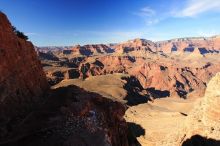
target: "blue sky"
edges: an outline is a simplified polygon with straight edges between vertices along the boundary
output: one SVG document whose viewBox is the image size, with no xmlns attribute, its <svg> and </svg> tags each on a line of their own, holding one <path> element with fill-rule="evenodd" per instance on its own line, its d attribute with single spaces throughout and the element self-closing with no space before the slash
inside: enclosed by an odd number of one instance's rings
<svg viewBox="0 0 220 146">
<path fill-rule="evenodd" d="M 30 39 L 34 44 L 39 46 L 58 45 L 69 45 L 99 43 L 115 43 L 137 38 L 143 38 L 155 41 L 181 37 L 200 36 L 210 36 L 220 34 L 220 0 L 38 0 L 34 1 L 28 0 L 0 0 L 0 10 L 7 14 L 8 17 L 14 26 L 28 35 Z"/>
</svg>

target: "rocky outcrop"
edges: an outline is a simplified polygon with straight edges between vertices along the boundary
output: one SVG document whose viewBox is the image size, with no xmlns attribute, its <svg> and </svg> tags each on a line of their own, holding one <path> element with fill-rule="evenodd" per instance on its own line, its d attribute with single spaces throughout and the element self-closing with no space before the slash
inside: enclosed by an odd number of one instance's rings
<svg viewBox="0 0 220 146">
<path fill-rule="evenodd" d="M 82 55 L 89 56 L 97 54 L 112 53 L 114 52 L 114 50 L 108 46 L 103 44 L 98 44 L 96 45 L 86 45 L 82 46 L 78 45 L 72 48 L 71 51 L 72 49 L 72 54 L 77 55 Z"/>
<path fill-rule="evenodd" d="M 209 80 L 216 72 L 220 70 L 219 66 L 217 65 L 208 64 L 199 68 L 189 67 L 182 66 L 177 64 L 165 62 L 159 62 L 148 60 L 144 57 L 124 56 L 116 56 L 110 55 L 112 56 L 103 56 L 92 58 L 92 57 L 84 60 L 79 67 L 79 71 L 82 75 L 81 69 L 82 71 L 82 63 L 85 67 L 85 71 L 86 77 L 93 76 L 109 74 L 117 73 L 121 73 L 128 74 L 137 78 L 141 84 L 144 89 L 148 90 L 155 95 L 155 98 L 159 97 L 163 97 L 172 96 L 181 97 L 185 98 L 187 94 L 193 92 L 193 94 L 199 96 L 203 96 L 206 86 L 206 84 Z"/>
<path fill-rule="evenodd" d="M 35 51 L 40 52 L 47 53 L 53 51 L 60 51 L 69 50 L 73 47 L 71 46 L 51 46 L 39 47 L 35 46 Z"/>
<path fill-rule="evenodd" d="M 75 86 L 64 87 L 47 91 L 48 85 L 40 63 L 37 59 L 37 55 L 32 44 L 31 43 L 19 38 L 13 33 L 11 25 L 4 14 L 0 13 L 0 145 L 6 145 L 10 146 L 19 145 L 46 146 L 50 145 L 57 146 L 89 145 L 94 146 L 128 146 L 128 127 L 123 117 L 126 107 L 120 103 L 111 100 L 94 93 L 88 92 Z M 75 72 L 75 70 L 68 70 L 60 74 L 65 78 L 70 78 L 70 72 Z"/>
<path fill-rule="evenodd" d="M 181 64 L 177 64 L 170 62 L 171 63 L 164 62 L 160 62 L 150 61 L 148 62 L 143 63 L 139 63 L 134 67 L 129 69 L 128 72 L 131 75 L 135 76 L 140 82 L 144 89 L 145 88 L 155 88 L 156 90 L 165 91 L 169 91 L 171 96 L 175 96 L 184 97 L 189 93 L 193 93 L 193 96 L 199 96 L 199 97 L 203 96 L 205 91 L 206 85 L 211 78 L 212 77 L 218 72 L 220 71 L 220 66 L 216 64 L 217 65 L 215 65 L 208 63 L 203 66 L 199 67 L 193 67 L 181 66 Z"/>
<path fill-rule="evenodd" d="M 54 85 L 65 79 L 75 79 L 80 77 L 80 73 L 78 69 L 72 68 L 56 67 L 44 67 L 45 69 L 46 76 L 49 84 L 52 85 Z"/>
<path fill-rule="evenodd" d="M 55 61 L 59 61 L 59 58 L 57 57 L 53 54 L 49 52 L 45 53 L 41 52 L 37 52 L 38 58 L 41 60 L 48 60 Z"/>
<path fill-rule="evenodd" d="M 150 41 L 151 40 L 139 39 L 136 39 L 132 40 L 118 44 L 117 44 L 114 46 L 112 47 L 116 50 L 114 51 L 120 54 L 127 53 L 135 51 L 141 51 L 152 52 L 152 49 L 155 49 L 155 45 L 154 42 Z"/>
<path fill-rule="evenodd" d="M 203 103 L 204 103 L 204 105 L 203 116 L 204 124 L 213 128 L 213 130 L 220 130 L 220 90 L 219 92 L 220 84 L 220 73 L 219 73 L 214 77 L 212 78 L 208 84 L 208 87 L 207 87 Z M 219 135 L 218 139 L 220 139 L 220 133 L 219 131 Z"/>
<path fill-rule="evenodd" d="M 166 53 L 179 52 L 183 53 L 185 52 L 203 55 L 213 53 L 219 53 L 220 47 L 220 40 L 218 36 L 213 36 L 215 37 L 204 38 L 206 37 L 190 38 L 186 38 L 174 39 L 165 41 L 153 42 L 149 40 L 141 39 L 136 39 L 114 45 L 113 48 L 116 50 L 114 51 L 121 54 L 124 53 L 128 53 L 134 51 L 138 52 L 139 51 L 162 52 L 168 54 Z"/>
<path fill-rule="evenodd" d="M 38 102 L 44 93 L 49 87 L 44 73 L 42 69 L 40 61 L 37 59 L 37 55 L 31 42 L 28 42 L 22 39 L 17 37 L 14 33 L 11 25 L 6 16 L 2 13 L 0 13 L 0 111 L 1 125 L 8 124 L 6 123 L 11 122 L 12 118 L 23 115 L 28 109 L 33 108 L 34 104 Z M 3 135 L 8 131 L 5 129 L 1 129 L 0 133 Z"/>
<path fill-rule="evenodd" d="M 107 74 L 120 73 L 128 74 L 137 78 L 143 87 L 143 88 L 151 91 L 155 97 L 174 96 L 185 97 L 190 93 L 191 96 L 203 96 L 205 89 L 207 83 L 213 75 L 220 71 L 218 56 L 219 44 L 219 37 L 204 38 L 188 38 L 176 39 L 159 42 L 154 42 L 143 39 L 136 39 L 121 43 L 112 45 L 110 47 L 106 45 L 94 45 L 76 46 L 71 49 L 73 50 L 65 50 L 65 53 L 52 52 L 60 59 L 66 57 L 69 61 L 67 62 L 74 64 L 74 68 L 78 68 L 81 77 L 83 76 L 87 77 Z M 83 65 L 85 67 L 84 72 L 84 76 L 81 70 Z M 167 93 L 161 96 L 160 93 Z M 105 51 L 109 49 L 113 51 Z M 179 52 L 177 53 L 171 53 L 173 52 Z"/>
<path fill-rule="evenodd" d="M 173 58 L 169 56 L 159 54 L 147 51 L 149 53 L 145 53 L 141 52 L 140 54 L 133 54 L 119 55 L 115 54 L 107 55 L 99 55 L 84 57 L 75 57 L 67 60 L 65 64 L 74 64 L 74 68 L 77 68 L 75 73 L 72 75 L 75 79 L 80 76 L 74 74 L 80 74 L 81 79 L 84 75 L 86 79 L 86 77 L 118 73 L 128 74 L 137 78 L 141 84 L 143 88 L 149 90 L 155 97 L 162 97 L 171 96 L 182 97 L 184 98 L 190 93 L 191 96 L 203 96 L 207 83 L 213 75 L 220 71 L 220 67 L 217 59 L 213 57 L 213 61 L 210 63 L 209 61 L 212 56 L 208 58 L 198 58 L 201 60 L 201 64 L 197 63 L 199 60 L 188 59 L 190 60 L 180 60 L 179 57 Z M 45 72 L 49 75 L 48 78 L 53 80 L 58 78 L 55 74 L 51 74 L 54 67 L 49 67 L 55 65 L 53 61 L 50 66 L 44 68 Z M 57 69 L 58 72 L 63 72 L 64 62 L 61 63 Z M 196 65 L 191 65 L 190 62 L 196 62 Z M 67 66 L 65 70 L 68 70 L 72 68 Z M 65 78 L 59 78 L 58 82 L 59 81 Z M 131 51 L 134 53 L 139 51 Z M 46 61 L 42 61 L 43 63 Z"/>
<path fill-rule="evenodd" d="M 198 54 L 202 54 L 213 53 L 219 53 L 220 47 L 220 40 L 218 36 L 213 36 L 215 37 L 206 37 L 208 38 L 202 37 L 188 38 L 184 38 L 174 39 L 166 41 L 156 42 L 156 50 L 159 51 L 163 51 L 164 53 L 181 52 L 194 52 Z"/>
<path fill-rule="evenodd" d="M 127 146 L 129 145 L 127 137 L 128 137 L 128 128 L 123 116 L 125 112 L 126 108 L 121 104 L 117 102 L 112 101 L 97 94 L 85 91 L 75 86 L 68 86 L 55 89 L 50 92 L 48 99 L 45 104 L 42 105 L 41 108 L 34 111 L 25 118 L 19 125 L 12 134 L 0 142 L 0 144 L 9 146 L 20 145 L 43 146 L 53 145 L 54 146 L 87 146 L 85 145 L 94 146 Z"/>
<path fill-rule="evenodd" d="M 210 146 L 219 146 L 220 142 L 220 103 L 220 94 L 219 90 L 220 86 L 220 73 L 219 73 L 214 77 L 212 78 L 208 84 L 205 94 L 205 95 L 202 100 L 197 103 L 196 102 L 195 108 L 191 111 L 189 115 L 183 123 L 182 127 L 177 131 L 167 136 L 167 142 L 162 145 L 172 146 L 176 145 L 183 146 L 195 146 L 199 145 Z M 158 144 L 159 145 L 162 143 Z"/>
<path fill-rule="evenodd" d="M 72 46 L 62 47 L 35 47 L 37 51 L 43 52 L 45 53 L 51 51 L 59 51 L 65 54 L 67 52 L 68 52 L 73 55 L 78 55 L 91 56 L 91 55 L 115 53 L 119 54 L 134 53 L 135 51 L 136 55 L 139 52 L 143 53 L 162 52 L 166 54 L 168 54 L 176 52 L 182 53 L 186 52 L 189 53 L 193 53 L 197 55 L 204 55 L 208 54 L 219 53 L 220 49 L 220 37 L 218 36 L 215 36 L 211 37 L 203 37 L 181 38 L 162 41 L 154 42 L 149 40 L 143 39 L 136 39 L 116 44 L 108 45 L 101 44 L 91 45 L 87 45 L 81 46 L 79 45 L 71 47 Z"/>
<path fill-rule="evenodd" d="M 214 77 L 212 78 L 208 84 L 204 98 L 202 100 L 195 108 L 191 113 L 191 114 L 188 118 L 185 124 L 186 126 L 186 134 L 183 139 L 191 138 L 189 137 L 196 135 L 200 135 L 207 138 L 216 140 L 220 140 L 220 94 L 219 90 L 220 86 L 220 73 L 219 73 Z M 212 146 L 216 146 L 220 144 L 219 142 L 215 144 Z"/>
<path fill-rule="evenodd" d="M 154 141 L 149 145 L 156 146 L 162 146 L 160 145 L 167 146 L 219 146 L 220 144 L 220 103 L 219 105 L 220 98 L 220 94 L 219 90 L 220 86 L 220 72 L 209 81 L 205 94 L 205 96 L 201 99 L 197 100 L 195 103 L 194 107 L 189 113 L 185 115 L 186 117 L 177 123 L 179 124 L 175 125 L 178 127 L 176 131 L 169 131 L 164 137 L 164 139 L 159 139 L 155 141 Z"/>
</svg>

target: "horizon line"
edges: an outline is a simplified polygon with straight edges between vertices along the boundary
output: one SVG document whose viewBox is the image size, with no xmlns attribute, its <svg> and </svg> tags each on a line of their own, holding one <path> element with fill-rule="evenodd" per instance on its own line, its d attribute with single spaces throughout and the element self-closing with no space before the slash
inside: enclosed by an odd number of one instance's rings
<svg viewBox="0 0 220 146">
<path fill-rule="evenodd" d="M 197 39 L 202 38 L 206 39 L 213 38 L 217 38 L 219 37 L 220 39 L 220 34 L 215 34 L 217 35 L 207 36 L 199 36 L 183 37 L 179 37 L 168 39 L 161 40 L 157 40 L 157 41 L 144 38 L 138 38 L 130 39 L 125 41 L 121 41 L 116 43 L 117 42 L 105 43 L 88 43 L 82 44 L 78 43 L 77 45 L 77 43 L 72 45 L 35 45 L 32 41 L 28 40 L 33 43 L 35 47 L 71 47 L 79 45 L 81 46 L 90 45 L 103 45 L 118 44 L 123 43 L 128 41 L 132 41 L 138 39 L 146 40 L 150 41 L 154 43 L 157 43 L 162 42 L 175 40 L 182 39 Z"/>
</svg>

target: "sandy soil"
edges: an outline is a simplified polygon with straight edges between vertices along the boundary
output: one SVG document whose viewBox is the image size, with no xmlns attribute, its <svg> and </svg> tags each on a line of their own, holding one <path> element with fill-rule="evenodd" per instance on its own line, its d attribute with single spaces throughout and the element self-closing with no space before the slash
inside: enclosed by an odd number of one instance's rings
<svg viewBox="0 0 220 146">
<path fill-rule="evenodd" d="M 74 79 L 64 80 L 62 81 L 58 84 L 52 87 L 53 88 L 61 87 L 71 85 L 75 85 L 80 87 L 86 90 L 91 92 L 95 92 L 100 94 L 108 98 L 110 98 L 114 100 L 117 100 L 121 102 L 126 102 L 122 99 L 127 96 L 127 92 L 123 87 L 125 83 L 125 81 L 120 78 L 125 77 L 129 75 L 119 74 L 113 74 L 115 75 L 108 74 L 110 75 L 92 76 L 88 78 L 83 81 L 82 79 Z"/>
<path fill-rule="evenodd" d="M 170 97 L 166 98 L 156 99 L 152 102 L 145 103 L 134 106 L 129 107 L 124 116 L 127 122 L 136 124 L 135 130 L 133 130 L 134 134 L 137 138 L 140 144 L 144 146 L 155 146 L 157 141 L 162 141 L 166 142 L 168 134 L 174 134 L 182 125 L 188 114 L 193 108 L 195 103 L 196 103 L 202 98 L 194 98 L 185 100 L 178 98 Z M 125 81 L 120 78 L 127 75 L 121 74 L 114 74 L 112 75 L 106 75 L 96 76 L 90 77 L 85 80 L 78 79 L 74 79 L 64 80 L 58 84 L 52 87 L 53 88 L 62 87 L 60 86 L 76 85 L 88 91 L 95 92 L 100 94 L 106 97 L 111 99 L 126 103 L 123 99 L 127 94 L 127 92 L 124 88 Z"/>
<path fill-rule="evenodd" d="M 157 141 L 167 142 L 167 138 L 168 134 L 176 134 L 176 132 L 182 125 L 188 114 L 193 108 L 196 102 L 197 102 L 201 99 L 200 98 L 192 100 L 186 100 L 169 97 L 170 98 L 157 99 L 152 103 L 141 104 L 136 106 L 130 107 L 126 112 L 125 118 L 127 122 L 131 122 L 135 123 L 141 127 L 138 128 L 142 128 L 144 132 L 137 134 L 140 137 L 137 137 L 138 141 L 140 142 L 142 146 L 156 146 Z"/>
</svg>

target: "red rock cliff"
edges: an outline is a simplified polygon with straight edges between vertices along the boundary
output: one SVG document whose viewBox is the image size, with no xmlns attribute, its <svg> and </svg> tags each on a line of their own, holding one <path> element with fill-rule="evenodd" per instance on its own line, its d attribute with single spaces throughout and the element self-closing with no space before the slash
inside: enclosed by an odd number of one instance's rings
<svg viewBox="0 0 220 146">
<path fill-rule="evenodd" d="M 20 111 L 18 110 L 23 110 L 23 107 L 27 105 L 31 105 L 39 100 L 39 98 L 44 92 L 44 91 L 48 89 L 48 85 L 43 71 L 40 62 L 37 58 L 36 52 L 34 50 L 32 43 L 17 37 L 13 31 L 10 23 L 5 14 L 0 12 L 0 112 L 1 118 L 5 117 L 5 115 L 8 117 L 12 117 L 12 115 L 17 115 Z"/>
<path fill-rule="evenodd" d="M 123 117 L 126 109 L 122 104 L 112 101 L 93 93 L 88 93 L 76 87 L 66 87 L 58 89 L 46 91 L 49 87 L 48 85 L 40 63 L 37 59 L 37 55 L 31 42 L 28 42 L 17 37 L 14 33 L 11 25 L 6 16 L 2 13 L 0 13 L 0 145 L 37 145 L 46 146 L 51 145 L 56 146 L 85 145 L 104 146 L 102 145 L 123 146 L 128 146 L 128 137 L 127 125 Z M 42 103 L 39 97 L 45 97 Z M 42 96 L 45 92 L 47 96 Z"/>
</svg>

